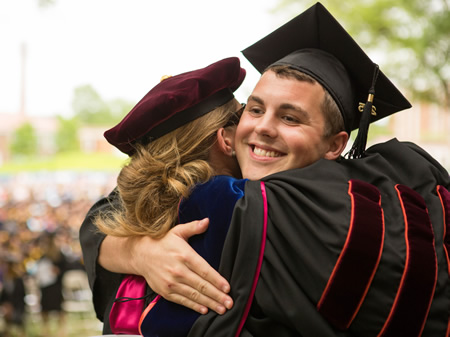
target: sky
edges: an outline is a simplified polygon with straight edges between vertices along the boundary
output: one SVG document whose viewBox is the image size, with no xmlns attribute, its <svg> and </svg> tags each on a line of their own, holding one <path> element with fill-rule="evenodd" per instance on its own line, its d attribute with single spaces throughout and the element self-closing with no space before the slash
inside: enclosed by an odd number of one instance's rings
<svg viewBox="0 0 450 337">
<path fill-rule="evenodd" d="M 102 0 L 56 0 L 56 4 L 48 7 L 38 7 L 38 0 L 0 0 L 0 114 L 14 114 L 20 110 L 21 77 L 25 78 L 25 110 L 27 114 L 47 116 L 52 115 L 72 116 L 71 104 L 75 87 L 89 84 L 106 100 L 120 98 L 136 103 L 165 75 L 172 75 L 206 66 L 221 59 L 232 56 L 239 57 L 248 74 L 244 83 L 236 93 L 237 98 L 244 102 L 259 77 L 255 69 L 245 60 L 240 51 L 255 42 L 286 21 L 270 12 L 277 0 Z M 26 57 L 22 67 L 22 51 Z"/>
</svg>

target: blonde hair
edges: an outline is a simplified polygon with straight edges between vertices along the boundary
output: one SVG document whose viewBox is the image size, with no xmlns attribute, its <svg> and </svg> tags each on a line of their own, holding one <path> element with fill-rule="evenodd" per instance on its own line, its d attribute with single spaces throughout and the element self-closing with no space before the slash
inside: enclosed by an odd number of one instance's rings
<svg viewBox="0 0 450 337">
<path fill-rule="evenodd" d="M 108 235 L 119 236 L 148 235 L 154 238 L 160 238 L 171 228 L 177 224 L 178 206 L 181 198 L 187 198 L 196 184 L 208 181 L 214 173 L 208 162 L 209 151 L 216 141 L 216 131 L 225 125 L 235 112 L 236 103 L 234 99 L 203 116 L 147 144 L 136 146 L 136 151 L 132 156 L 129 164 L 122 168 L 117 180 L 117 186 L 120 198 L 120 206 L 107 213 L 99 214 L 94 221 L 98 229 Z"/>
</svg>

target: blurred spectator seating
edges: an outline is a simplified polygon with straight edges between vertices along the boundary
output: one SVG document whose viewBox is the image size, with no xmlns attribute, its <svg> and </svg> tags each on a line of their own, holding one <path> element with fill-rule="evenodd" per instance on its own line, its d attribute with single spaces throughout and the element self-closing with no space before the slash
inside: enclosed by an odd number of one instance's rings
<svg viewBox="0 0 450 337">
<path fill-rule="evenodd" d="M 63 277 L 63 305 L 62 303 L 63 310 L 69 313 L 80 313 L 80 314 L 92 312 L 93 308 L 92 301 L 92 295 L 91 291 L 89 287 L 87 276 L 85 271 L 75 269 L 73 270 L 66 271 Z"/>
</svg>

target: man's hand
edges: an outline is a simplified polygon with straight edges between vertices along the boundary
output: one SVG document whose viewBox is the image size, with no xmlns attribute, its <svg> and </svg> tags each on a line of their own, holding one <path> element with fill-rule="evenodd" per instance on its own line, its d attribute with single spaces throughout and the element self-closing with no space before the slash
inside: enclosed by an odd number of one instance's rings
<svg viewBox="0 0 450 337">
<path fill-rule="evenodd" d="M 203 314 L 207 313 L 208 307 L 221 315 L 234 304 L 229 294 L 230 287 L 227 281 L 201 257 L 197 254 L 187 242 L 191 236 L 203 233 L 207 228 L 209 223 L 208 219 L 186 223 L 173 227 L 162 239 L 153 239 L 147 236 L 143 237 L 120 238 L 107 236 L 102 244 L 100 251 L 99 262 L 104 268 L 114 272 L 142 275 L 153 290 L 169 301 L 180 304 Z"/>
</svg>

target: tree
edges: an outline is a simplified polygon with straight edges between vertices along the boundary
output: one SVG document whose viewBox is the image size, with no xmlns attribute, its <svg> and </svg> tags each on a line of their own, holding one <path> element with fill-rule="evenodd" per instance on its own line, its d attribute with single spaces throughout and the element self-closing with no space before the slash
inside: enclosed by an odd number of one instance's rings
<svg viewBox="0 0 450 337">
<path fill-rule="evenodd" d="M 111 120 L 111 115 L 109 109 L 107 105 L 100 96 L 91 85 L 85 85 L 79 87 L 75 89 L 72 105 L 75 115 L 79 118 L 80 122 L 90 125 L 101 125 L 107 123 Z"/>
<path fill-rule="evenodd" d="M 372 55 L 376 55 L 381 59 L 376 61 L 384 72 L 398 85 L 410 92 L 408 96 L 425 101 L 437 103 L 450 108 L 450 0 L 349 0 L 345 1 L 337 0 L 323 0 L 322 2 L 344 27 L 367 52 L 373 60 Z M 299 13 L 314 3 L 308 0 L 280 0 L 275 12 L 282 12 Z"/>
<path fill-rule="evenodd" d="M 57 151 L 59 152 L 74 151 L 79 150 L 78 129 L 79 125 L 78 120 L 76 117 L 69 119 L 65 119 L 58 115 L 59 126 L 58 130 L 56 134 L 55 139 L 57 147 Z"/>
<path fill-rule="evenodd" d="M 111 117 L 111 121 L 115 124 L 119 122 L 133 107 L 135 105 L 129 101 L 119 98 L 109 101 L 107 101 L 108 109 L 109 107 Z"/>
<path fill-rule="evenodd" d="M 72 105 L 75 114 L 79 119 L 80 122 L 87 125 L 111 125 L 115 124 L 131 110 L 132 104 L 126 100 L 120 99 L 115 99 L 111 101 L 104 101 L 94 88 L 88 84 L 75 89 Z"/>
<path fill-rule="evenodd" d="M 37 149 L 37 137 L 34 129 L 32 125 L 28 122 L 19 127 L 14 133 L 12 141 L 10 147 L 11 153 L 14 155 L 32 155 L 36 153 Z"/>
</svg>

